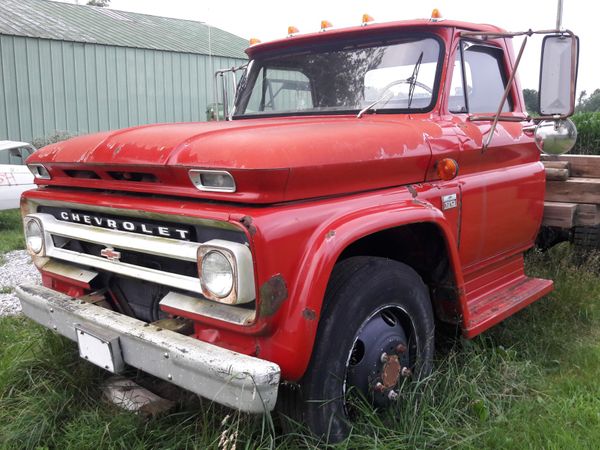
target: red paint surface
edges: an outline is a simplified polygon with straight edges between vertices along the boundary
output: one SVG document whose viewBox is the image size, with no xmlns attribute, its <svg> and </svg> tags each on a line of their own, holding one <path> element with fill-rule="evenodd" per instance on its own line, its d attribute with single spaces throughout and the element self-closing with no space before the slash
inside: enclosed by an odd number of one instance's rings
<svg viewBox="0 0 600 450">
<path fill-rule="evenodd" d="M 480 150 L 491 123 L 472 123 L 466 115 L 451 115 L 446 108 L 458 29 L 497 31 L 495 27 L 451 22 L 412 21 L 315 33 L 251 47 L 248 54 L 323 39 L 345 39 L 359 33 L 423 29 L 437 34 L 446 43 L 440 95 L 432 113 L 408 115 L 321 116 L 242 120 L 232 122 L 156 125 L 82 137 L 46 147 L 33 155 L 28 162 L 43 162 L 54 176 L 48 187 L 26 193 L 24 197 L 110 207 L 126 211 L 130 209 L 227 221 L 246 231 L 254 257 L 258 304 L 258 288 L 278 273 L 285 279 L 289 296 L 272 317 L 258 317 L 254 323 L 243 327 L 194 316 L 196 338 L 275 362 L 281 366 L 284 379 L 296 380 L 303 375 L 311 355 L 328 278 L 342 251 L 358 239 L 386 229 L 424 221 L 436 225 L 444 237 L 459 298 L 458 305 L 466 335 L 471 337 L 548 292 L 552 285 L 523 277 L 522 251 L 532 246 L 542 218 L 545 178 L 532 138 L 523 134 L 520 123 L 500 123 L 490 147 L 485 153 Z M 235 194 L 199 192 L 188 180 L 188 168 L 228 169 L 235 177 L 238 189 Z M 455 180 L 438 181 L 434 164 L 445 157 L 457 160 L 460 170 Z M 157 183 L 115 181 L 109 171 L 147 172 L 157 176 Z M 94 170 L 101 179 L 69 178 L 64 170 Z M 511 92 L 516 115 L 523 114 L 521 92 L 516 81 Z M 456 193 L 459 207 L 443 211 L 441 197 Z M 250 216 L 256 232 L 251 235 L 239 222 L 243 216 Z M 506 51 L 507 58 L 515 59 L 503 40 L 491 40 Z M 60 186 L 94 188 L 100 191 L 56 189 Z"/>
</svg>

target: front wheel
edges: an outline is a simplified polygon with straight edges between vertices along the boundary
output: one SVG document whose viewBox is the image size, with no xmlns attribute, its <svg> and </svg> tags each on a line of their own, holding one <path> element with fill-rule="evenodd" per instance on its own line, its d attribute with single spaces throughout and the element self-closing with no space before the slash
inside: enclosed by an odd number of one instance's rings
<svg viewBox="0 0 600 450">
<path fill-rule="evenodd" d="M 294 405 L 282 405 L 284 411 L 294 419 L 307 425 L 315 435 L 325 437 L 328 442 L 338 442 L 347 436 L 351 426 L 352 414 L 347 397 L 356 391 L 378 408 L 386 408 L 400 399 L 399 386 L 404 378 L 425 376 L 431 372 L 434 347 L 434 319 L 427 288 L 417 273 L 407 265 L 389 259 L 370 257 L 354 257 L 343 261 L 336 266 L 326 293 L 324 307 L 310 364 L 294 395 L 282 391 L 282 403 L 294 402 Z"/>
</svg>

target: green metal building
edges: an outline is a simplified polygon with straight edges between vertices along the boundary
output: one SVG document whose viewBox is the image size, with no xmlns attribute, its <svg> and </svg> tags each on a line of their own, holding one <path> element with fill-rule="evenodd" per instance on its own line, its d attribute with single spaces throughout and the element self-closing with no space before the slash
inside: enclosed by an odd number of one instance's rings
<svg viewBox="0 0 600 450">
<path fill-rule="evenodd" d="M 203 23 L 43 0 L 0 0 L 0 140 L 30 141 L 60 132 L 82 134 L 150 123 L 206 120 L 206 106 L 214 102 L 213 75 L 216 70 L 239 65 L 245 61 L 246 40 Z"/>
</svg>

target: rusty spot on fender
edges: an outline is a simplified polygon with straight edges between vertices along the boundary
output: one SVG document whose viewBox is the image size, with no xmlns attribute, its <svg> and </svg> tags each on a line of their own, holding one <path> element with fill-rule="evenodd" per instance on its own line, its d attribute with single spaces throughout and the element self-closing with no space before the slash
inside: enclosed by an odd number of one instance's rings
<svg viewBox="0 0 600 450">
<path fill-rule="evenodd" d="M 284 301 L 287 299 L 288 295 L 287 287 L 285 281 L 281 275 L 279 274 L 273 276 L 260 287 L 260 316 L 270 316 L 276 313 Z"/>
<path fill-rule="evenodd" d="M 330 230 L 326 235 L 326 239 L 328 240 L 332 239 L 335 235 L 336 234 L 335 230 Z"/>
<path fill-rule="evenodd" d="M 316 313 L 314 310 L 309 308 L 305 308 L 303 311 L 303 317 L 307 320 L 308 320 L 312 321 L 316 319 Z"/>
<path fill-rule="evenodd" d="M 251 237 L 252 235 L 253 237 L 257 230 L 255 226 L 253 225 L 253 221 L 252 217 L 248 216 L 245 216 L 240 219 L 240 223 L 246 227 L 250 233 Z"/>
</svg>

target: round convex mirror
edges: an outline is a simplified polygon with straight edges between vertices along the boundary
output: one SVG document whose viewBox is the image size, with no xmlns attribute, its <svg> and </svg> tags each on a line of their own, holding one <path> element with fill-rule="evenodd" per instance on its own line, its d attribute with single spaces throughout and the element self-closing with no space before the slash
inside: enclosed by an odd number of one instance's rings
<svg viewBox="0 0 600 450">
<path fill-rule="evenodd" d="M 577 129 L 573 122 L 569 119 L 564 120 L 550 121 L 543 121 L 539 123 L 535 130 L 534 140 L 539 150 L 543 153 L 551 155 L 558 155 L 569 152 L 574 147 L 577 137 Z"/>
</svg>

